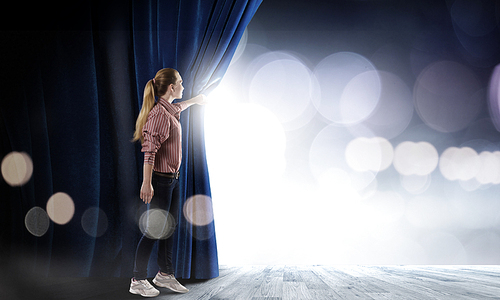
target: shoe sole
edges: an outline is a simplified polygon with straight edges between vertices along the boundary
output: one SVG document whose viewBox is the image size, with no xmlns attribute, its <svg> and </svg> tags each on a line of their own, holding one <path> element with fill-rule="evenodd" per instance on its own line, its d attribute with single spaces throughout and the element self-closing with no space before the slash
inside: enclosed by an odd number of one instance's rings
<svg viewBox="0 0 500 300">
<path fill-rule="evenodd" d="M 153 279 L 153 283 L 158 286 L 160 287 L 167 288 L 177 293 L 179 293 L 183 294 L 189 292 L 189 290 L 183 291 L 172 289 L 172 288 L 168 286 L 163 284 L 156 280 L 156 279 L 157 278 Z"/>
<path fill-rule="evenodd" d="M 147 295 L 141 294 L 141 293 L 136 291 L 132 289 L 129 289 L 129 291 L 131 294 L 140 295 L 144 297 L 146 297 L 150 298 L 155 297 L 159 295 L 159 293 L 155 295 Z"/>
</svg>

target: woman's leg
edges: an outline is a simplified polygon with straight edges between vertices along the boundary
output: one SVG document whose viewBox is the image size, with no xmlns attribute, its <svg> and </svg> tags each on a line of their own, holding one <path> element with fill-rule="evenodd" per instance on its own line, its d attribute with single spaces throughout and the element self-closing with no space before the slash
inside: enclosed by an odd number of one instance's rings
<svg viewBox="0 0 500 300">
<path fill-rule="evenodd" d="M 178 223 L 178 218 L 180 198 L 178 180 L 174 179 L 171 184 L 167 183 L 165 186 L 165 192 L 170 194 L 170 201 L 164 201 L 165 206 L 161 209 L 168 211 L 167 218 L 171 218 L 169 221 L 168 219 L 165 225 L 170 227 L 164 230 L 167 234 L 166 238 L 160 239 L 158 247 L 158 255 L 157 262 L 161 272 L 167 274 L 174 274 L 175 272 L 172 259 L 173 255 L 173 239 L 174 232 Z"/>
<path fill-rule="evenodd" d="M 155 194 L 150 205 L 150 211 L 153 209 L 158 209 L 166 211 L 169 211 L 172 205 L 172 196 L 179 198 L 178 180 L 158 176 L 153 173 L 152 183 Z M 137 280 L 141 280 L 147 278 L 147 268 L 152 250 L 158 239 L 152 238 L 148 234 L 148 229 L 147 227 L 138 244 L 136 251 L 134 267 L 134 278 Z M 158 256 L 158 260 L 162 259 L 162 266 L 161 268 L 166 269 L 166 265 L 163 261 L 167 261 L 165 258 L 166 250 L 165 243 L 165 239 L 160 239 Z M 165 227 L 164 232 L 168 235 L 173 232 L 177 223 L 167 219 L 164 225 Z M 170 266 L 171 264 L 171 254 L 172 250 L 170 250 Z M 177 209 L 178 205 L 172 208 Z M 175 212 L 175 217 L 178 212 Z"/>
</svg>

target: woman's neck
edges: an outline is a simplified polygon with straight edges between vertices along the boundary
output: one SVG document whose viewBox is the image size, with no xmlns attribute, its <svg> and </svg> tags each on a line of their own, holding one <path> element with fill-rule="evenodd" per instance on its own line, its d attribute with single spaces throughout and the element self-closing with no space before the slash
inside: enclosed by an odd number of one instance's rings
<svg viewBox="0 0 500 300">
<path fill-rule="evenodd" d="M 174 98 L 170 96 L 169 97 L 165 96 L 163 96 L 159 98 L 161 99 L 168 102 L 168 103 L 172 103 L 174 100 Z"/>
</svg>

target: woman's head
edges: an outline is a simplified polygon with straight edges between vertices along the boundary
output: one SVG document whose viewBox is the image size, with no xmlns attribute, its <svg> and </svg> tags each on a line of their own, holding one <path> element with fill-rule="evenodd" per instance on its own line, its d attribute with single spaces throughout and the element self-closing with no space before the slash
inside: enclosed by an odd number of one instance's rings
<svg viewBox="0 0 500 300">
<path fill-rule="evenodd" d="M 158 71 L 153 79 L 150 81 L 152 85 L 154 93 L 154 96 L 160 97 L 164 96 L 167 92 L 171 84 L 175 86 L 178 82 L 180 78 L 180 74 L 177 70 L 170 68 L 165 68 Z"/>
<path fill-rule="evenodd" d="M 168 95 L 171 100 L 182 98 L 182 92 L 184 88 L 182 85 L 182 78 L 177 70 L 170 68 L 165 68 L 158 71 L 153 79 L 149 80 L 145 86 L 142 107 L 136 122 L 136 126 L 133 141 L 142 140 L 142 129 L 147 120 L 147 116 L 155 104 L 155 97 L 159 98 Z"/>
</svg>

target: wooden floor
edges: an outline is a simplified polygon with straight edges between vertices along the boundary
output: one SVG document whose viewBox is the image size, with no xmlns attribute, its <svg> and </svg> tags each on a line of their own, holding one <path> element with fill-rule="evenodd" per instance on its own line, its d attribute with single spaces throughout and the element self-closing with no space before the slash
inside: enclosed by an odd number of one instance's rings
<svg viewBox="0 0 500 300">
<path fill-rule="evenodd" d="M 219 277 L 211 280 L 179 280 L 191 290 L 186 294 L 176 294 L 160 287 L 161 295 L 154 299 L 204 299 L 208 300 L 239 299 L 261 300 L 266 299 L 311 299 L 315 300 L 328 299 L 411 299 L 419 300 L 430 299 L 448 299 L 452 300 L 469 299 L 500 299 L 500 266 L 245 266 L 241 267 L 221 266 Z M 0 299 L 144 299 L 128 292 L 129 278 L 44 278 L 29 287 L 19 288 L 4 282 L 0 286 L 2 293 Z"/>
</svg>

